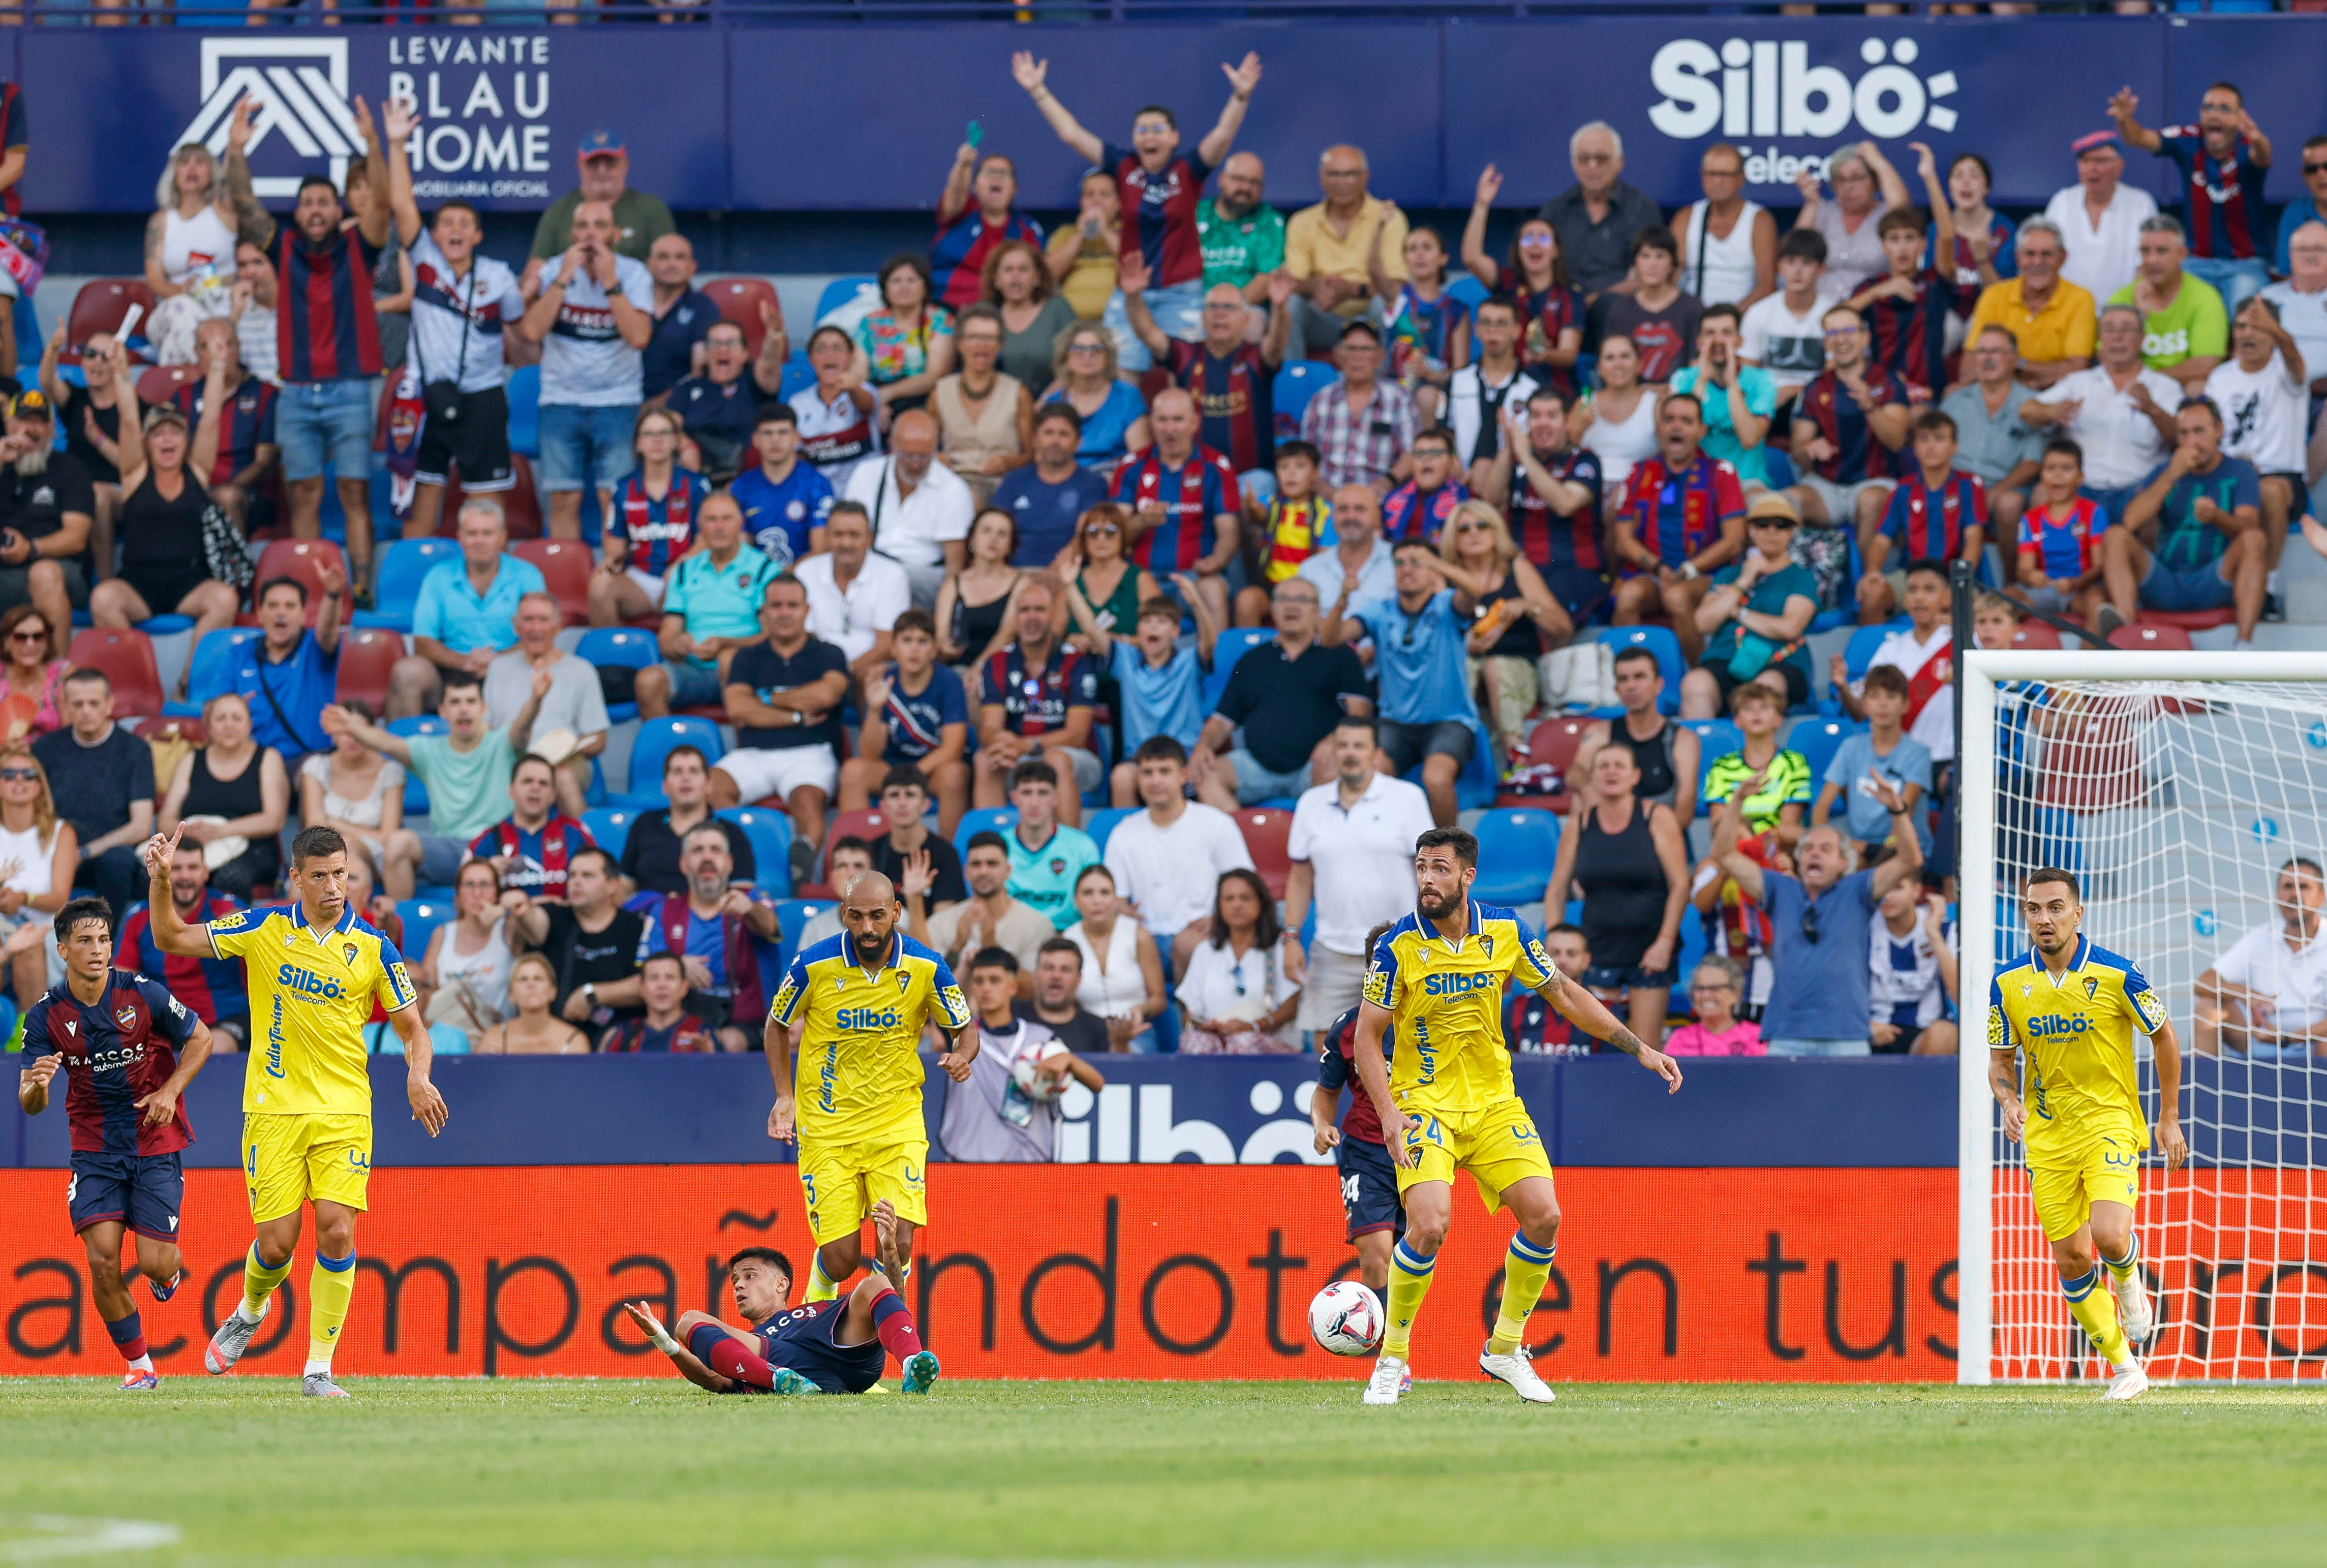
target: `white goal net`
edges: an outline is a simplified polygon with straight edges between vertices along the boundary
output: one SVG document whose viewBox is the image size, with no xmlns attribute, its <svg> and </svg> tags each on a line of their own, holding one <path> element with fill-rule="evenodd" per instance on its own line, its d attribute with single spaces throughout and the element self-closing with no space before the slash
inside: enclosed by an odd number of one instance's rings
<svg viewBox="0 0 2327 1568">
<path fill-rule="evenodd" d="M 2291 948 L 2278 881 L 2290 861 L 2327 862 L 2327 655 L 2079 651 L 1969 653 L 1965 659 L 1961 880 L 1963 1045 L 1959 1089 L 1961 1382 L 2106 1377 L 2106 1368 L 2070 1317 L 2029 1196 L 2022 1148 L 2006 1141 L 1986 1082 L 1986 1009 L 1995 971 L 2027 950 L 2016 891 L 2025 873 L 2048 864 L 2075 872 L 2083 887 L 2086 936 L 2135 963 L 2165 1004 L 2184 1053 L 2180 1115 L 2192 1159 L 2172 1174 L 2154 1149 L 2144 1163 L 2137 1233 L 2160 1326 L 2146 1352 L 2152 1377 L 2189 1382 L 2316 1381 L 2327 1376 L 2327 1012 L 2306 1013 L 2300 995 L 2327 1002 L 2327 938 L 2313 918 Z M 2243 971 L 2230 951 L 2261 928 L 2248 948 L 2282 973 L 2251 996 L 2200 984 L 2209 971 Z M 2145 1042 L 2141 1085 L 2153 1125 L 2158 1087 Z"/>
</svg>

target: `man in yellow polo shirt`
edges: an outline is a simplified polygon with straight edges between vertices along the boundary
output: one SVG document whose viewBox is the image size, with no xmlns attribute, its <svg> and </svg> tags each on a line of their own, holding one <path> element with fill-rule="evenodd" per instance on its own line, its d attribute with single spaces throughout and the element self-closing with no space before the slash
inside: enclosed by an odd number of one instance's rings
<svg viewBox="0 0 2327 1568">
<path fill-rule="evenodd" d="M 1319 177 L 1325 199 L 1297 212 L 1287 221 L 1284 268 L 1296 282 L 1292 324 L 1295 354 L 1337 343 L 1342 325 L 1363 315 L 1381 325 L 1383 319 L 1375 303 L 1368 261 L 1378 229 L 1383 271 L 1395 283 L 1407 279 L 1404 253 L 1408 223 L 1401 211 L 1369 193 L 1369 167 L 1362 149 L 1345 145 L 1328 147 L 1321 158 Z"/>
<path fill-rule="evenodd" d="M 2042 392 L 2064 377 L 2092 365 L 2097 338 L 2097 304 L 2089 292 L 2060 275 L 2067 253 L 2061 231 L 2049 219 L 2033 218 L 2019 226 L 2015 249 L 2020 275 L 1986 287 L 1981 293 L 1967 331 L 1967 342 L 1976 342 L 1983 327 L 1995 323 L 2010 329 L 2018 341 L 2021 358 L 2016 378 Z"/>
</svg>

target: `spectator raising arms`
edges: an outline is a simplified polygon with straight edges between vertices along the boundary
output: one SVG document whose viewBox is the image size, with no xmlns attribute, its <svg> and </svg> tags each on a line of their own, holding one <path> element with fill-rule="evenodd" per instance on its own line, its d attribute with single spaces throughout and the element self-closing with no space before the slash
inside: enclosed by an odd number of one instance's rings
<svg viewBox="0 0 2327 1568">
<path fill-rule="evenodd" d="M 1501 174 L 1491 163 L 1482 170 L 1461 245 L 1461 261 L 1488 289 L 1512 301 L 1516 350 L 1519 363 L 1537 382 L 1574 394 L 1573 368 L 1582 350 L 1584 313 L 1583 298 L 1570 278 L 1560 236 L 1551 219 L 1538 215 L 1522 221 L 1514 238 L 1507 264 L 1499 264 L 1485 253 L 1485 234 L 1491 205 L 1502 184 Z"/>
<path fill-rule="evenodd" d="M 658 396 L 662 405 L 679 416 L 685 437 L 684 462 L 718 484 L 732 481 L 752 457 L 749 443 L 761 404 L 780 392 L 790 343 L 779 305 L 762 299 L 759 308 L 762 337 L 756 357 L 750 351 L 743 327 L 724 320 L 714 322 L 704 334 L 704 369 L 683 378 Z"/>
<path fill-rule="evenodd" d="M 2220 80 L 2204 89 L 2198 121 L 2153 131 L 2135 119 L 2139 99 L 2127 87 L 2111 98 L 2108 109 L 2123 142 L 2172 161 L 2181 172 L 2194 236 L 2189 269 L 2220 294 L 2227 310 L 2234 310 L 2269 282 L 2263 237 L 2265 180 L 2274 160 L 2273 145 L 2247 111 L 2239 88 Z"/>
<path fill-rule="evenodd" d="M 185 419 L 173 406 L 141 410 L 119 344 L 114 344 L 124 415 L 119 462 L 124 496 L 119 514 L 124 539 L 120 575 L 95 584 L 89 600 L 92 621 L 100 627 L 127 629 L 160 613 L 194 616 L 193 641 L 231 623 L 239 609 L 239 592 L 213 577 L 206 548 L 204 518 L 210 504 L 201 480 L 215 464 L 223 399 L 213 399 L 201 431 L 190 434 Z M 181 672 L 178 696 L 184 697 L 188 673 Z"/>
<path fill-rule="evenodd" d="M 885 421 L 879 417 L 879 397 L 855 364 L 855 341 L 839 327 L 827 324 L 814 330 L 806 349 L 815 383 L 794 393 L 790 401 L 795 414 L 800 456 L 836 490 L 844 486 L 861 460 L 882 452 L 882 433 Z"/>
<path fill-rule="evenodd" d="M 1968 151 L 1958 154 L 1948 167 L 1946 181 L 1951 243 L 1943 242 L 1936 220 L 1939 211 L 1936 203 L 1928 262 L 1940 272 L 1949 290 L 1947 307 L 1960 319 L 1971 317 L 1984 291 L 2014 276 L 2014 225 L 1987 205 L 1993 184 L 1992 169 L 1985 154 Z"/>
<path fill-rule="evenodd" d="M 1821 198 L 1821 173 L 1815 161 L 1808 162 L 1795 180 L 1804 201 L 1794 227 L 1818 232 L 1827 243 L 1826 264 L 1833 293 L 1846 297 L 1887 271 L 1876 221 L 1881 212 L 1909 206 L 1911 198 L 1904 182 L 1871 139 L 1838 149 L 1824 164 L 1824 180 L 1835 194 L 1831 203 Z"/>
<path fill-rule="evenodd" d="M 1141 255 L 1154 282 L 1148 303 L 1158 322 L 1170 336 L 1192 341 L 1201 336 L 1198 321 L 1203 280 L 1203 260 L 1195 212 L 1207 177 L 1229 152 L 1262 71 L 1259 55 L 1248 52 L 1238 66 L 1221 65 L 1231 91 L 1214 127 L 1204 135 L 1192 156 L 1181 154 L 1181 135 L 1173 111 L 1160 106 L 1143 107 L 1133 117 L 1130 148 L 1108 145 L 1082 126 L 1046 86 L 1047 62 L 1023 50 L 1013 55 L 1012 72 L 1061 139 L 1084 161 L 1112 175 L 1121 210 L 1135 216 L 1121 227 L 1121 256 Z"/>
<path fill-rule="evenodd" d="M 1288 275 L 1276 273 L 1262 280 L 1262 297 L 1271 304 L 1267 327 L 1257 345 L 1247 341 L 1248 312 L 1243 293 L 1224 283 L 1207 288 L 1202 309 L 1203 339 L 1194 344 L 1165 336 L 1146 309 L 1145 263 L 1130 259 L 1123 267 L 1125 310 L 1133 331 L 1196 402 L 1201 416 L 1200 438 L 1203 445 L 1226 456 L 1242 485 L 1266 480 L 1273 465 L 1276 438 L 1273 392 L 1274 375 L 1285 359 L 1290 316 L 1285 306 L 1293 284 Z"/>
<path fill-rule="evenodd" d="M 481 678 L 472 672 L 458 669 L 446 676 L 438 711 L 445 724 L 445 733 L 403 737 L 378 728 L 342 705 L 324 709 L 323 727 L 332 735 L 352 734 L 362 745 L 404 764 L 429 789 L 429 831 L 401 828 L 386 835 L 381 880 L 389 897 L 411 898 L 416 883 L 447 886 L 468 854 L 470 841 L 500 820 L 515 761 L 530 743 L 535 720 L 553 682 L 547 669 L 535 672 L 528 699 L 508 726 L 488 728 Z"/>
<path fill-rule="evenodd" d="M 204 143 L 190 142 L 178 147 L 164 173 L 157 194 L 157 209 L 147 223 L 145 238 L 145 278 L 157 303 L 145 330 L 160 365 L 194 363 L 194 331 L 202 321 L 224 317 L 230 312 L 236 245 L 247 206 L 256 208 L 246 183 L 225 179 L 216 156 Z M 247 94 L 233 107 L 227 127 L 229 146 L 238 154 L 248 148 L 259 100 Z"/>
<path fill-rule="evenodd" d="M 1018 187 L 1014 161 L 1001 154 L 981 154 L 977 142 L 970 139 L 958 148 L 937 207 L 937 231 L 931 253 L 933 294 L 938 304 L 957 312 L 980 299 L 986 267 L 995 252 L 1005 244 L 1041 245 L 1042 229 L 1014 208 Z"/>
<path fill-rule="evenodd" d="M 1152 740 L 1176 749 L 1183 769 L 1187 748 L 1195 742 L 1203 722 L 1201 698 L 1204 672 L 1210 665 L 1219 630 L 1192 578 L 1177 579 L 1182 594 L 1194 605 L 1198 629 L 1194 647 L 1180 647 L 1177 641 L 1182 610 L 1177 600 L 1161 597 L 1140 606 L 1134 638 L 1117 638 L 1101 631 L 1093 639 L 1106 646 L 1099 656 L 1120 688 L 1120 742 L 1139 754 Z M 1119 807 L 1138 802 L 1140 765 L 1135 761 L 1116 765 L 1110 777 L 1111 801 Z"/>
</svg>

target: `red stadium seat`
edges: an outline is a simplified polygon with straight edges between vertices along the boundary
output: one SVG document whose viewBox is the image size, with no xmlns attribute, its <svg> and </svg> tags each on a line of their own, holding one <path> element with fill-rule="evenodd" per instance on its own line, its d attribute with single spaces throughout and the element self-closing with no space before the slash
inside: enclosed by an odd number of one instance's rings
<svg viewBox="0 0 2327 1568">
<path fill-rule="evenodd" d="M 724 277 L 699 284 L 699 289 L 715 303 L 724 320 L 738 326 L 744 334 L 748 351 L 756 358 L 766 334 L 760 310 L 762 303 L 776 305 L 780 313 L 780 304 L 775 287 L 765 279 L 755 277 Z"/>
<path fill-rule="evenodd" d="M 1559 769 L 1564 779 L 1569 773 L 1583 736 L 1595 721 L 1579 717 L 1549 719 L 1537 723 L 1530 734 L 1524 767 L 1549 765 Z M 1565 815 L 1573 803 L 1573 787 L 1559 794 L 1548 797 L 1517 795 L 1497 798 L 1497 807 L 1546 807 L 1556 813 Z"/>
<path fill-rule="evenodd" d="M 164 713 L 164 694 L 151 639 L 142 630 L 91 628 L 75 632 L 68 657 L 71 666 L 90 667 L 102 671 L 111 683 L 115 715 L 158 716 Z"/>
<path fill-rule="evenodd" d="M 252 586 L 252 605 L 255 610 L 260 586 L 276 577 L 291 576 L 307 587 L 305 622 L 311 629 L 319 620 L 323 594 L 322 571 L 326 564 L 337 567 L 345 585 L 348 576 L 346 562 L 339 546 L 327 540 L 278 539 L 266 545 L 257 563 Z M 347 606 L 342 602 L 342 625 Z"/>
<path fill-rule="evenodd" d="M 521 453 L 512 453 L 515 483 L 510 490 L 493 496 L 504 509 L 511 540 L 541 538 L 545 531 L 543 517 L 529 461 Z M 438 523 L 438 537 L 449 538 L 457 537 L 457 511 L 465 493 L 457 463 L 451 465 Z"/>
<path fill-rule="evenodd" d="M 67 332 L 68 347 L 76 353 L 96 334 L 117 331 L 133 303 L 142 307 L 140 328 L 149 321 L 156 303 L 150 287 L 142 277 L 91 278 L 78 291 L 69 316 Z"/>
<path fill-rule="evenodd" d="M 2058 650 L 2063 646 L 2059 632 L 2043 621 L 2027 618 L 2019 623 L 2013 639 L 2013 649 L 2033 650 Z"/>
<path fill-rule="evenodd" d="M 200 382 L 203 373 L 196 367 L 189 365 L 148 368 L 139 374 L 136 385 L 140 405 L 149 407 L 169 405 L 175 392 L 182 387 Z"/>
<path fill-rule="evenodd" d="M 511 553 L 540 568 L 550 593 L 559 602 L 568 626 L 588 625 L 588 590 L 594 562 L 590 547 L 581 541 L 520 539 L 510 545 Z"/>
<path fill-rule="evenodd" d="M 393 665 L 407 650 L 402 635 L 391 630 L 378 628 L 351 628 L 341 631 L 339 648 L 335 699 L 340 702 L 362 702 L 376 721 L 384 712 Z"/>
<path fill-rule="evenodd" d="M 1293 813 L 1278 808 L 1240 808 L 1234 816 L 1257 871 L 1274 899 L 1285 898 L 1291 865 L 1288 846 Z"/>
<path fill-rule="evenodd" d="M 2207 611 L 2178 611 L 2143 609 L 2136 628 L 2154 628 L 2163 630 L 2178 630 L 2184 632 L 2201 630 L 2233 623 L 2236 618 L 2235 610 L 2229 606 Z M 2189 647 L 2186 638 L 2182 643 L 2145 643 L 2137 646 L 2173 647 Z"/>
<path fill-rule="evenodd" d="M 827 848 L 845 837 L 855 835 L 873 843 L 885 836 L 887 830 L 886 818 L 878 807 L 833 813 L 827 819 L 828 825 L 823 846 L 819 847 L 817 862 L 817 873 L 820 878 L 826 870 L 825 853 Z M 783 803 L 780 800 L 773 802 L 778 809 L 783 809 Z M 796 888 L 795 896 L 820 896 L 802 893 Z"/>
<path fill-rule="evenodd" d="M 2136 625 L 2122 627 L 2108 636 L 2111 646 L 2130 650 L 2191 650 L 2193 646 L 2188 631 L 2182 624 L 2159 623 L 2151 620 L 2154 612 L 2145 611 L 2143 621 Z M 2220 612 L 2225 621 L 2230 619 L 2230 611 Z M 2222 621 L 2213 621 L 2207 624 L 2219 624 Z"/>
<path fill-rule="evenodd" d="M 149 742 L 160 740 L 182 740 L 197 746 L 208 744 L 206 723 L 201 717 L 188 715 L 171 715 L 164 717 L 143 716 L 124 718 L 121 722 L 124 730 Z"/>
</svg>

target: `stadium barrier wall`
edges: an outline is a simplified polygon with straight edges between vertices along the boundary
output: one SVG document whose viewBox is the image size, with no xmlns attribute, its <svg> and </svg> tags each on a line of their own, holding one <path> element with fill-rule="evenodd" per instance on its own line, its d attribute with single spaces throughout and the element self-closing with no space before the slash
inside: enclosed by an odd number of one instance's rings
<svg viewBox="0 0 2327 1568">
<path fill-rule="evenodd" d="M 1725 137 L 1747 151 L 1747 194 L 1792 206 L 1797 168 L 1870 135 L 1911 172 L 1910 139 L 1987 154 L 1998 203 L 2037 205 L 2074 179 L 2069 142 L 2103 125 L 2109 94 L 2131 84 L 2151 126 L 2191 115 L 2205 84 L 2225 75 L 2242 85 L 2254 117 L 2287 147 L 2315 127 L 2316 84 L 2327 71 L 2327 30 L 2305 19 L 2260 17 L 1767 18 L 1661 15 L 1483 21 L 1349 21 L 1331 28 L 1249 21 L 1031 28 L 991 23 L 760 27 L 722 19 L 686 28 L 135 30 L 9 29 L 0 57 L 27 90 L 35 148 L 23 185 L 27 211 L 146 212 L 168 149 L 193 138 L 222 149 L 230 107 L 248 89 L 269 106 L 251 155 L 262 198 L 285 208 L 302 173 L 341 170 L 358 140 L 347 103 L 407 93 L 422 106 L 415 187 L 424 205 L 456 195 L 490 209 L 537 210 L 571 187 L 579 137 L 603 125 L 627 141 L 633 184 L 683 210 L 928 210 L 967 121 L 1017 161 L 1026 205 L 1072 210 L 1080 167 L 1009 78 L 1009 51 L 1033 46 L 1050 59 L 1058 92 L 1097 133 L 1123 135 L 1133 105 L 1175 104 L 1192 147 L 1223 96 L 1218 63 L 1257 49 L 1267 70 L 1239 143 L 1267 161 L 1269 200 L 1286 211 L 1315 201 L 1318 149 L 1348 139 L 1369 150 L 1374 191 L 1414 206 L 1467 207 L 1481 164 L 1500 163 L 1514 207 L 1546 199 L 1569 183 L 1566 135 L 1585 119 L 1605 119 L 1625 137 L 1628 179 L 1666 205 L 1696 199 L 1701 147 Z M 2169 163 L 2135 154 L 2127 177 L 2177 200 Z M 2299 196 L 2299 158 L 2283 155 L 2268 173 L 2271 201 Z M 881 69 L 892 51 L 948 70 Z M 1542 98 L 1555 86 L 1557 113 L 1512 113 Z M 663 112 L 677 93 L 699 112 Z"/>
<path fill-rule="evenodd" d="M 1615 1167 L 1942 1168 L 1954 1162 L 1953 1064 L 1942 1059 L 1845 1061 L 1684 1060 L 1687 1084 L 1678 1096 L 1624 1057 L 1515 1060 L 1514 1075 L 1556 1164 Z M 764 1134 L 773 1092 L 763 1057 L 750 1056 L 438 1057 L 433 1074 L 453 1114 L 444 1134 L 432 1140 L 409 1118 L 401 1058 L 372 1059 L 376 1170 L 451 1166 L 759 1164 L 792 1157 Z M 1076 1087 L 1061 1100 L 1063 1162 L 1116 1164 L 1316 1162 L 1307 1114 L 1315 1070 L 1310 1057 L 1205 1058 L 1108 1056 L 1096 1059 L 1109 1083 L 1098 1096 Z M 214 1058 L 183 1097 L 198 1140 L 184 1156 L 189 1168 L 235 1168 L 245 1057 Z M 12 1105 L 0 1116 L 0 1167 L 64 1167 L 69 1131 L 60 1106 L 32 1118 Z M 923 1102 L 933 1148 L 949 1081 L 931 1068 Z"/>
<path fill-rule="evenodd" d="M 930 1218 L 908 1288 L 925 1339 L 954 1377 L 1361 1379 L 1368 1362 L 1330 1357 L 1308 1339 L 1305 1305 L 1327 1280 L 1355 1274 L 1333 1173 L 1312 1169 L 948 1167 L 929 1171 Z M 1953 1377 L 1953 1178 L 1944 1171 L 1835 1171 L 1578 1169 L 1559 1173 L 1565 1223 L 1556 1268 L 1532 1325 L 1537 1365 L 1557 1380 L 1946 1380 Z M 621 1301 L 646 1298 L 667 1322 L 687 1307 L 731 1314 L 723 1261 L 742 1246 L 771 1244 L 804 1268 L 810 1245 L 790 1173 L 740 1165 L 376 1171 L 358 1241 L 359 1285 L 336 1364 L 350 1375 L 671 1377 L 619 1311 Z M 0 1374 L 111 1374 L 119 1361 L 88 1297 L 81 1251 L 66 1230 L 61 1173 L 0 1171 Z M 201 1345 L 237 1298 L 249 1228 L 242 1186 L 233 1171 L 192 1171 L 181 1231 L 192 1280 L 169 1307 L 144 1303 L 146 1331 L 164 1376 L 200 1376 Z M 1497 1298 L 1509 1218 L 1484 1215 L 1459 1177 L 1454 1222 L 1415 1343 L 1418 1377 L 1471 1377 Z M 307 1246 L 242 1367 L 250 1374 L 294 1376 L 304 1363 Z"/>
</svg>

